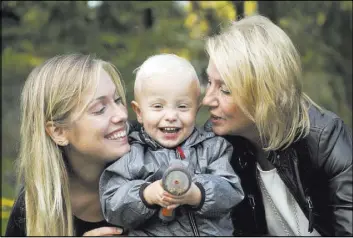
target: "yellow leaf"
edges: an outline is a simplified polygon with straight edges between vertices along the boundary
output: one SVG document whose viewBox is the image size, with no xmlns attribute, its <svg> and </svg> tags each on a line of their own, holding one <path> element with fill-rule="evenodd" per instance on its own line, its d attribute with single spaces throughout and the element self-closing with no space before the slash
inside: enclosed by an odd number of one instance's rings
<svg viewBox="0 0 353 238">
<path fill-rule="evenodd" d="M 199 27 L 202 33 L 203 32 L 204 33 L 208 31 L 209 27 L 206 20 L 202 20 L 199 24 Z"/>
<path fill-rule="evenodd" d="M 8 211 L 4 212 L 6 211 L 2 211 L 1 214 L 1 219 L 8 219 L 10 214 L 10 212 Z"/>
<path fill-rule="evenodd" d="M 218 15 L 222 18 L 226 20 L 235 20 L 236 13 L 235 9 L 231 3 L 223 2 L 222 5 L 218 5 L 219 7 L 217 11 Z"/>
<path fill-rule="evenodd" d="M 289 21 L 287 19 L 283 19 L 283 18 L 279 20 L 279 25 L 284 28 L 288 27 L 289 25 Z"/>
<path fill-rule="evenodd" d="M 41 64 L 44 60 L 41 58 L 33 56 L 32 55 L 29 61 L 30 65 L 33 67 L 35 67 Z"/>
<path fill-rule="evenodd" d="M 196 14 L 194 13 L 190 13 L 185 20 L 185 23 L 184 24 L 189 28 L 190 28 L 197 22 L 198 18 Z"/>
<path fill-rule="evenodd" d="M 317 16 L 317 17 L 316 21 L 319 26 L 321 26 L 325 23 L 326 19 L 326 17 L 324 13 L 320 12 L 319 12 Z"/>
<path fill-rule="evenodd" d="M 190 60 L 190 53 L 189 49 L 188 49 L 182 48 L 184 49 L 181 49 L 178 53 L 179 56 L 184 58 L 188 60 Z"/>
<path fill-rule="evenodd" d="M 213 7 L 212 6 L 212 1 L 200 1 L 199 4 L 200 2 L 200 7 L 204 9 L 209 8 Z"/>
<path fill-rule="evenodd" d="M 14 203 L 14 200 L 5 198 L 2 198 L 2 202 L 1 203 L 2 209 L 5 207 L 12 207 Z"/>
<path fill-rule="evenodd" d="M 244 9 L 245 15 L 249 16 L 255 14 L 257 11 L 257 1 L 245 1 L 244 4 Z"/>
</svg>

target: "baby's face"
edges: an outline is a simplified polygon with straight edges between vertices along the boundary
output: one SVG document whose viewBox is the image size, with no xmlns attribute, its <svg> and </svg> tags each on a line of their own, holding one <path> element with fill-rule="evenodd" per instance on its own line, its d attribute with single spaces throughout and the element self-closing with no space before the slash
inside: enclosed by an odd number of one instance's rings
<svg viewBox="0 0 353 238">
<path fill-rule="evenodd" d="M 139 110 L 136 111 L 139 122 L 143 124 L 145 130 L 153 139 L 166 148 L 174 148 L 183 142 L 192 132 L 195 125 L 196 116 L 198 109 L 200 92 L 196 80 L 175 79 L 175 83 L 170 79 L 157 78 L 155 79 L 149 79 L 144 82 L 138 101 L 139 106 Z"/>
</svg>

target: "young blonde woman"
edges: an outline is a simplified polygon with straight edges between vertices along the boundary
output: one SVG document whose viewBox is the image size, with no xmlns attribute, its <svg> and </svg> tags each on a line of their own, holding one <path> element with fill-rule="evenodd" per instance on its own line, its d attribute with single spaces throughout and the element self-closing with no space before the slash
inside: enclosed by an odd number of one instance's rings
<svg viewBox="0 0 353 238">
<path fill-rule="evenodd" d="M 98 184 L 100 175 L 108 163 L 120 157 L 131 149 L 127 139 L 127 114 L 124 91 L 117 71 L 112 64 L 86 55 L 72 54 L 51 58 L 33 70 L 26 81 L 21 96 L 21 111 L 22 115 L 21 132 L 21 145 L 18 163 L 19 177 L 23 187 L 15 204 L 10 217 L 5 236 L 93 236 L 118 235 L 122 233 L 121 229 L 113 226 L 104 221 L 99 200 Z"/>
<path fill-rule="evenodd" d="M 311 236 L 352 236 L 352 140 L 351 131 L 338 116 L 317 106 L 302 90 L 301 79 L 301 64 L 298 52 L 285 32 L 265 17 L 257 15 L 244 18 L 232 23 L 219 34 L 209 38 L 205 46 L 210 58 L 207 70 L 208 84 L 203 104 L 209 107 L 210 119 L 204 126 L 219 135 L 225 136 L 234 146 L 232 161 L 233 168 L 240 177 L 246 197 L 241 204 L 234 208 L 233 220 L 236 231 L 234 235 Z"/>
</svg>

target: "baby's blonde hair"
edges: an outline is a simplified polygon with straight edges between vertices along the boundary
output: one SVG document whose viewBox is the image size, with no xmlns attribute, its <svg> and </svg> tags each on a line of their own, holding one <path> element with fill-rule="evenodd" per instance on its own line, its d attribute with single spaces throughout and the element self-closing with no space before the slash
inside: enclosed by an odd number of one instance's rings
<svg viewBox="0 0 353 238">
<path fill-rule="evenodd" d="M 83 103 L 82 98 L 88 95 L 93 97 L 98 83 L 100 71 L 104 69 L 112 78 L 125 105 L 125 95 L 118 72 L 113 65 L 88 55 L 71 54 L 58 56 L 48 60 L 33 70 L 26 81 L 21 96 L 21 140 L 18 164 L 20 182 L 24 185 L 25 196 L 26 236 L 70 236 L 75 235 L 69 189 L 68 164 L 64 157 L 62 149 L 57 145 L 45 131 L 45 126 L 48 121 L 53 121 L 58 127 L 65 127 L 78 118 L 86 108 L 88 103 Z M 77 117 L 72 117 L 74 110 Z"/>
<path fill-rule="evenodd" d="M 163 78 L 165 81 L 172 77 L 175 79 L 175 76 L 179 76 L 180 79 L 196 80 L 198 87 L 199 91 L 199 95 L 201 94 L 200 83 L 196 72 L 194 68 L 191 63 L 187 60 L 174 54 L 159 54 L 150 57 L 142 63 L 143 64 L 134 71 L 136 74 L 136 78 L 134 86 L 134 95 L 136 100 L 137 100 L 142 89 L 143 82 L 151 78 Z M 171 88 L 173 82 L 171 80 Z"/>
<path fill-rule="evenodd" d="M 247 17 L 231 23 L 218 35 L 209 38 L 206 43 L 206 50 L 225 83 L 230 90 L 234 100 L 249 119 L 255 123 L 265 150 L 273 150 L 286 148 L 296 140 L 307 135 L 310 127 L 308 112 L 308 101 L 312 102 L 310 98 L 302 92 L 302 86 L 301 82 L 302 74 L 300 57 L 293 43 L 284 31 L 264 16 L 256 15 Z"/>
</svg>

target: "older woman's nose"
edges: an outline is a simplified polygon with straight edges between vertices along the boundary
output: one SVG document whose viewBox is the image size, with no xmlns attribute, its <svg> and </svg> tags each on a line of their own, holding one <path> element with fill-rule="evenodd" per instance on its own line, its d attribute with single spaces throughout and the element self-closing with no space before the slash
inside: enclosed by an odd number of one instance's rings
<svg viewBox="0 0 353 238">
<path fill-rule="evenodd" d="M 210 88 L 209 87 L 206 91 L 205 95 L 202 101 L 202 104 L 205 106 L 213 107 L 217 107 L 218 105 L 218 100 L 216 95 L 214 91 Z"/>
</svg>

